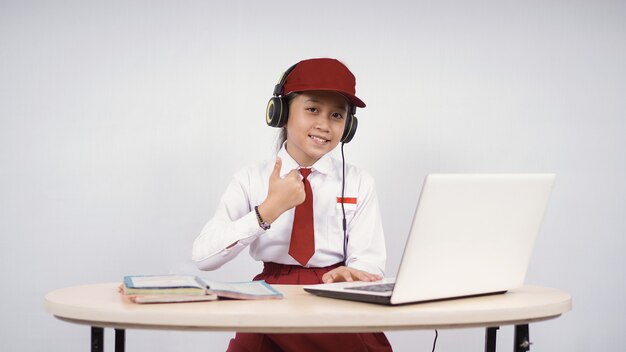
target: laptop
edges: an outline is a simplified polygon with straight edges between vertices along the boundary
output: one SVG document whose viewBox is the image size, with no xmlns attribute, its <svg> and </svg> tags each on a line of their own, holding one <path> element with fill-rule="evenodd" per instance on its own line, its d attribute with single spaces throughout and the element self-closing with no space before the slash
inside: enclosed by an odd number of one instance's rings
<svg viewBox="0 0 626 352">
<path fill-rule="evenodd" d="M 555 178 L 555 174 L 430 174 L 425 179 L 396 277 L 376 282 L 344 282 L 304 286 L 304 290 L 315 295 L 334 298 L 393 305 L 451 299 L 501 293 L 523 285 L 536 237 L 543 219 Z"/>
</svg>

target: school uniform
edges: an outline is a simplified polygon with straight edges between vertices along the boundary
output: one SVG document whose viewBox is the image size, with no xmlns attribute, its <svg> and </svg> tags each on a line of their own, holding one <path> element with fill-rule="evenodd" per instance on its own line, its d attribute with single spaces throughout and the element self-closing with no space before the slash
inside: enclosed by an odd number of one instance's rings
<svg viewBox="0 0 626 352">
<path fill-rule="evenodd" d="M 263 230 L 259 225 L 254 207 L 262 203 L 267 196 L 269 179 L 275 164 L 275 158 L 249 166 L 237 173 L 222 197 L 214 216 L 205 226 L 194 242 L 192 258 L 201 270 L 216 270 L 248 247 L 251 257 L 264 263 L 264 271 L 254 279 L 263 279 L 271 284 L 320 284 L 322 275 L 336 267 L 343 265 L 375 274 L 384 275 L 386 256 L 384 237 L 377 196 L 373 179 L 368 173 L 346 163 L 344 202 L 348 236 L 347 255 L 344 262 L 343 244 L 344 234 L 342 225 L 343 215 L 341 206 L 342 174 L 342 162 L 326 154 L 311 166 L 311 174 L 307 177 L 313 193 L 313 212 L 315 252 L 306 265 L 302 265 L 288 254 L 294 218 L 294 209 L 287 210 L 273 222 L 269 230 Z M 230 341 L 229 351 L 320 351 L 324 350 L 389 351 L 391 348 L 384 334 L 245 334 L 237 333 L 236 338 Z M 282 161 L 280 176 L 285 177 L 291 170 L 298 169 L 299 165 L 287 152 L 284 144 L 278 154 Z"/>
</svg>

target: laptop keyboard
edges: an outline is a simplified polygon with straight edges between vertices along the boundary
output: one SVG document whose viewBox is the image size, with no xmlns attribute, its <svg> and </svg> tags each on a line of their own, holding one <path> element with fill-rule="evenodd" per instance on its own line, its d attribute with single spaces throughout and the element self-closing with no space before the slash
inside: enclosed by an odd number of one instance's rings
<svg viewBox="0 0 626 352">
<path fill-rule="evenodd" d="M 367 291 L 370 292 L 387 292 L 392 291 L 394 287 L 394 283 L 386 283 L 384 284 L 378 284 L 362 286 L 352 287 L 347 287 L 344 289 L 349 290 Z"/>
</svg>

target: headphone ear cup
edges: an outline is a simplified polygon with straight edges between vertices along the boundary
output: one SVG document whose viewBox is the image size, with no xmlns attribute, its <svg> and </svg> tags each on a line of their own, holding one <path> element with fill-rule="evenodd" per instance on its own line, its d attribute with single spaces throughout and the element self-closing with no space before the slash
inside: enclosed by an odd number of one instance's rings
<svg viewBox="0 0 626 352">
<path fill-rule="evenodd" d="M 346 121 L 343 134 L 341 139 L 341 143 L 349 143 L 353 138 L 355 136 L 358 125 L 358 121 L 357 117 L 351 114 L 349 114 L 346 120 Z"/>
<path fill-rule="evenodd" d="M 288 105 L 286 99 L 279 97 L 272 97 L 268 102 L 266 110 L 266 122 L 269 126 L 278 128 L 283 127 L 286 123 L 288 115 Z"/>
</svg>

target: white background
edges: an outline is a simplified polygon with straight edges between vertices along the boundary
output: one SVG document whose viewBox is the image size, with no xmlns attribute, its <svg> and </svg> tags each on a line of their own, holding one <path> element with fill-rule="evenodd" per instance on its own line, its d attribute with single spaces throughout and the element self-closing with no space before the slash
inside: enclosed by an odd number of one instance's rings
<svg viewBox="0 0 626 352">
<path fill-rule="evenodd" d="M 44 293 L 71 285 L 118 281 L 126 274 L 199 273 L 190 261 L 191 242 L 211 215 L 232 174 L 247 164 L 273 156 L 277 131 L 264 125 L 265 105 L 281 72 L 296 62 L 308 57 L 337 57 L 357 75 L 357 93 L 369 106 L 358 111 L 360 126 L 354 141 L 346 146 L 347 160 L 369 171 L 376 178 L 388 249 L 388 275 L 395 275 L 424 175 L 433 172 L 556 172 L 558 178 L 527 277 L 527 283 L 560 288 L 573 294 L 574 309 L 559 319 L 530 325 L 534 351 L 617 351 L 626 345 L 625 261 L 622 254 L 625 248 L 626 150 L 626 3 L 622 1 L 322 1 L 300 2 L 254 1 L 0 1 L 0 304 L 0 351 L 76 351 L 89 349 L 89 327 L 61 323 L 43 310 Z M 128 351 L 223 351 L 231 333 L 127 331 Z M 437 351 L 483 350 L 484 329 L 440 330 Z M 216 280 L 247 280 L 262 268 L 245 253 L 216 272 L 200 273 Z M 387 333 L 396 351 L 431 351 L 433 331 Z M 511 350 L 512 327 L 499 330 L 498 348 Z M 107 333 L 107 348 L 112 348 L 112 332 Z"/>
</svg>

